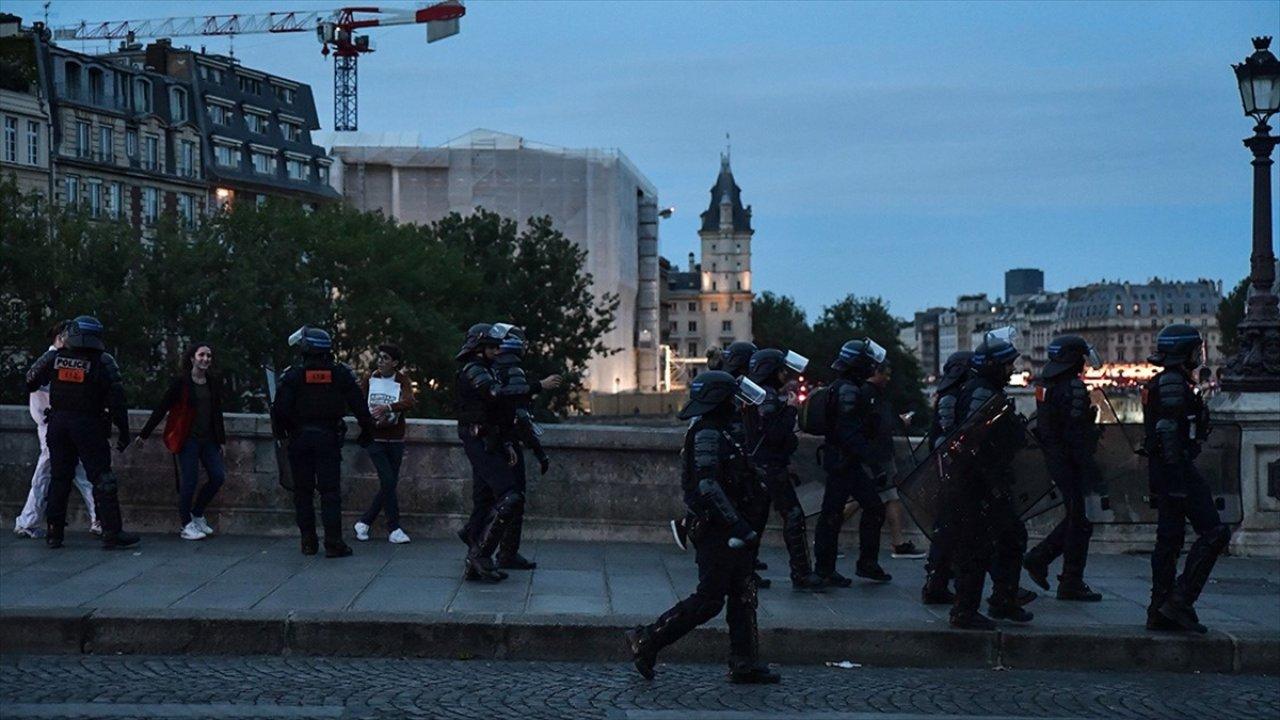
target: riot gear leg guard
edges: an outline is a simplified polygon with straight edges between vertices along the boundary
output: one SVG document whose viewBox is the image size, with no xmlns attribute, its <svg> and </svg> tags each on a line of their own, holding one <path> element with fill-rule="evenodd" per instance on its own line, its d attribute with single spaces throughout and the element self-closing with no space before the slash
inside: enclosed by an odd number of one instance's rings
<svg viewBox="0 0 1280 720">
<path fill-rule="evenodd" d="M 121 511 L 118 496 L 118 484 L 115 476 L 111 471 L 101 473 L 93 484 L 93 495 L 97 516 L 103 525 L 102 544 L 105 549 L 125 548 L 135 545 L 139 542 L 139 536 L 123 531 Z"/>
<path fill-rule="evenodd" d="M 481 580 L 487 582 L 496 582 L 502 579 L 495 571 L 492 556 L 508 527 L 524 502 L 523 494 L 513 490 L 503 495 L 495 505 L 487 525 L 481 532 L 475 544 L 470 547 L 467 558 L 467 579 Z"/>
<path fill-rule="evenodd" d="M 1173 629 L 1168 621 L 1158 611 L 1173 591 L 1177 574 L 1177 562 L 1185 541 L 1185 515 L 1186 499 L 1162 495 L 1157 498 L 1158 520 L 1155 545 L 1151 556 L 1152 576 L 1151 602 L 1148 608 L 1148 627 L 1152 629 Z"/>
</svg>

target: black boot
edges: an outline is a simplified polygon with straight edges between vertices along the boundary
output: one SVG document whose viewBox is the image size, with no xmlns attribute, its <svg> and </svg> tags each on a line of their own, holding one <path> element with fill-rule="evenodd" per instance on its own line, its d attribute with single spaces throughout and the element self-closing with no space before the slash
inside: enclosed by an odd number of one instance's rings
<svg viewBox="0 0 1280 720">
<path fill-rule="evenodd" d="M 950 626 L 957 629 L 970 630 L 995 630 L 997 626 L 992 620 L 976 610 L 970 611 L 952 612 L 949 618 L 949 622 Z"/>
<path fill-rule="evenodd" d="M 1059 584 L 1056 595 L 1057 599 L 1066 601 L 1097 602 L 1102 600 L 1102 595 L 1094 590 L 1079 577 L 1069 577 L 1061 574 L 1058 578 Z"/>
<path fill-rule="evenodd" d="M 1199 622 L 1193 606 L 1182 597 L 1180 592 L 1176 590 L 1157 608 L 1157 613 L 1166 620 L 1174 625 L 1179 630 L 1202 634 L 1207 633 L 1207 627 Z"/>
<path fill-rule="evenodd" d="M 852 580 L 842 575 L 838 572 L 833 570 L 830 574 L 819 576 L 826 587 L 847 588 L 852 586 Z"/>
<path fill-rule="evenodd" d="M 45 538 L 47 546 L 51 549 L 61 549 L 64 545 L 65 526 L 56 526 L 50 522 L 47 527 L 47 533 Z"/>
<path fill-rule="evenodd" d="M 652 680 L 655 676 L 655 668 L 658 649 L 650 631 L 646 626 L 637 626 L 624 633 L 636 669 L 646 680 Z"/>
<path fill-rule="evenodd" d="M 805 591 L 815 593 L 821 593 L 825 592 L 826 587 L 822 578 L 815 573 L 811 572 L 802 576 L 793 576 L 791 579 L 793 591 Z"/>
<path fill-rule="evenodd" d="M 756 584 L 759 589 L 767 589 L 771 588 L 771 580 L 761 576 L 757 573 L 753 573 Z"/>
<path fill-rule="evenodd" d="M 878 563 L 873 561 L 869 562 L 860 562 L 856 565 L 855 572 L 856 576 L 864 578 L 879 583 L 886 583 L 892 581 L 892 576 L 884 570 Z"/>
<path fill-rule="evenodd" d="M 353 551 L 351 547 L 341 540 L 331 542 L 326 540 L 324 544 L 326 558 L 338 558 L 347 557 L 353 555 Z"/>
<path fill-rule="evenodd" d="M 926 605 L 944 605 L 953 604 L 956 595 L 949 589 L 946 575 L 938 572 L 929 572 L 921 592 L 922 603 Z"/>
<path fill-rule="evenodd" d="M 1003 619 L 1021 623 L 1030 622 L 1034 617 L 1033 613 L 1026 610 L 1018 603 L 1018 589 L 999 588 L 993 589 L 993 594 L 988 603 L 990 617 L 994 619 Z"/>
<path fill-rule="evenodd" d="M 1038 598 L 1038 594 L 1034 591 L 1025 588 L 1019 587 L 1015 596 L 1015 602 L 1020 607 L 1025 607 Z M 993 590 L 993 595 L 987 598 L 988 603 L 993 603 L 997 602 L 995 594 Z"/>
<path fill-rule="evenodd" d="M 1047 592 L 1050 588 L 1048 577 L 1049 569 L 1049 561 L 1042 558 L 1033 550 L 1024 557 L 1023 564 L 1023 568 L 1033 582 Z"/>
<path fill-rule="evenodd" d="M 124 549 L 136 545 L 141 541 L 138 535 L 126 532 L 122 530 L 114 533 L 104 532 L 102 539 L 102 546 L 104 550 Z"/>
<path fill-rule="evenodd" d="M 469 526 L 464 526 L 456 531 L 456 536 L 466 545 L 470 547 L 472 543 L 470 535 L 470 530 Z"/>
<path fill-rule="evenodd" d="M 312 556 L 317 554 L 319 546 L 319 542 L 317 536 L 313 534 L 309 535 L 303 535 L 301 538 L 301 551 L 303 555 Z"/>
<path fill-rule="evenodd" d="M 538 563 L 530 561 L 519 553 L 522 536 L 523 518 L 523 505 L 521 509 L 513 514 L 503 533 L 497 549 L 496 558 L 496 567 L 513 570 L 534 570 Z"/>
<path fill-rule="evenodd" d="M 729 682 L 736 684 L 775 684 L 780 682 L 781 678 L 780 674 L 770 668 L 768 664 L 743 658 L 735 658 L 731 657 L 729 665 Z"/>
</svg>

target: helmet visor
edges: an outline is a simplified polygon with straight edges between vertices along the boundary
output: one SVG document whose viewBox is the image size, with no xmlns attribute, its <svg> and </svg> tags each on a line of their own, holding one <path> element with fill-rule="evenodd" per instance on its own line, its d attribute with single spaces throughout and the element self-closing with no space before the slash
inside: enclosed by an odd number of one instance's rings
<svg viewBox="0 0 1280 720">
<path fill-rule="evenodd" d="M 745 376 L 738 378 L 738 390 L 736 394 L 740 400 L 751 405 L 760 405 L 766 397 L 766 390 Z"/>
<path fill-rule="evenodd" d="M 809 359 L 793 351 L 788 351 L 784 359 L 784 363 L 789 369 L 798 374 L 804 372 L 807 367 Z"/>
<path fill-rule="evenodd" d="M 866 351 L 876 364 L 883 364 L 887 357 L 887 353 L 886 349 L 873 340 L 866 338 Z"/>
<path fill-rule="evenodd" d="M 508 334 L 515 326 L 509 323 L 494 323 L 487 332 L 487 337 L 497 340 L 501 340 L 507 337 Z"/>
<path fill-rule="evenodd" d="M 985 338 L 989 340 L 998 340 L 1008 343 L 1012 345 L 1017 337 L 1018 333 L 1016 328 L 1012 326 L 1003 326 L 990 330 L 985 334 Z"/>
<path fill-rule="evenodd" d="M 303 338 L 307 329 L 306 325 L 299 327 L 294 333 L 292 333 L 289 337 L 287 342 L 289 347 L 295 347 L 299 345 Z"/>
<path fill-rule="evenodd" d="M 1091 368 L 1095 370 L 1101 369 L 1103 365 L 1103 361 L 1100 355 L 1094 347 L 1090 345 L 1087 352 L 1086 357 L 1088 363 Z"/>
</svg>

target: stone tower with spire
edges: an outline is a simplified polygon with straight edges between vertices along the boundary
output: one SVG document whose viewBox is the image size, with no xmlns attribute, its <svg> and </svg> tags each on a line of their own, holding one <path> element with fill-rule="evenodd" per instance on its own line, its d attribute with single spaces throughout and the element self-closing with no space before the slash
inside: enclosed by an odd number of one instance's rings
<svg viewBox="0 0 1280 720">
<path fill-rule="evenodd" d="M 751 208 L 741 202 L 741 190 L 734 180 L 728 152 L 721 155 L 720 172 L 710 192 L 710 204 L 700 217 L 701 263 L 695 263 L 693 253 L 688 254 L 688 272 L 679 272 L 666 261 L 662 286 L 663 340 L 681 358 L 700 358 L 713 346 L 724 347 L 737 340 L 752 340 L 751 240 L 753 235 L 751 224 Z"/>
</svg>

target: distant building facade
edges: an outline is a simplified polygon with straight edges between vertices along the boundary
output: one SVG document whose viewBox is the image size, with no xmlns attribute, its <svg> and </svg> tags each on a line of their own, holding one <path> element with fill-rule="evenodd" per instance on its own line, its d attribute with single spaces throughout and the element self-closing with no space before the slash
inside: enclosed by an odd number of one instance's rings
<svg viewBox="0 0 1280 720">
<path fill-rule="evenodd" d="M 736 184 L 727 154 L 722 156 L 720 171 L 712 188 L 709 208 L 700 215 L 701 262 L 695 263 L 691 252 L 685 271 L 678 271 L 664 261 L 665 276 L 662 285 L 662 340 L 679 358 L 700 358 L 712 347 L 724 347 L 736 341 L 753 339 L 752 306 L 754 298 L 751 282 L 751 244 L 754 232 L 751 223 L 751 207 L 742 204 L 740 187 Z"/>
<path fill-rule="evenodd" d="M 623 153 L 614 150 L 570 149 L 529 142 L 519 136 L 479 129 L 439 147 L 422 147 L 415 135 L 336 133 L 328 139 L 336 162 L 332 181 L 347 203 L 360 210 L 379 211 L 399 221 L 426 224 L 452 213 L 471 214 L 479 207 L 522 223 L 535 216 L 550 216 L 558 230 L 587 251 L 586 271 L 594 276 L 594 294 L 617 293 L 620 298 L 615 328 L 601 339 L 607 347 L 621 351 L 590 359 L 584 385 L 594 392 L 647 392 L 659 390 L 659 283 L 657 223 L 657 191 Z"/>
<path fill-rule="evenodd" d="M 339 196 L 327 183 L 327 160 L 322 149 L 309 143 L 309 132 L 317 126 L 313 99 L 305 85 L 239 67 L 234 59 L 176 49 L 165 39 L 148 46 L 124 45 L 116 52 L 90 56 L 52 43 L 41 24 L 25 29 L 14 15 L 0 18 L 0 53 L 5 63 L 3 118 L 6 144 L 12 128 L 14 142 L 0 149 L 0 172 L 15 178 L 23 189 L 49 196 L 59 205 L 83 209 L 93 219 L 127 221 L 145 234 L 167 212 L 190 224 L 246 190 L 256 202 L 271 196 L 292 197 L 306 202 L 335 201 Z M 224 67 L 223 81 L 244 89 L 240 96 L 204 84 L 205 68 Z M 263 100 L 252 106 L 242 95 L 258 87 Z M 298 128 L 294 140 L 278 137 L 292 122 Z M 259 113 L 261 124 L 245 126 L 249 113 Z M 287 98 L 297 117 L 280 110 Z M 221 115 L 213 108 L 221 99 L 227 102 Z M 244 138 L 256 128 L 262 138 Z M 235 127 L 221 129 L 218 118 Z M 275 89 L 288 87 L 288 92 L 275 95 Z"/>
<path fill-rule="evenodd" d="M 1193 281 L 1169 281 L 1154 279 L 1147 283 L 1109 282 L 1092 284 L 1068 290 L 1066 305 L 1058 332 L 1079 334 L 1095 346 L 1106 362 L 1141 363 L 1155 350 L 1155 337 L 1163 327 L 1172 323 L 1186 323 L 1198 328 L 1205 341 L 1205 363 L 1212 366 L 1222 362 L 1218 347 L 1222 341 L 1216 313 L 1222 298 L 1222 282 L 1204 279 Z"/>
</svg>

